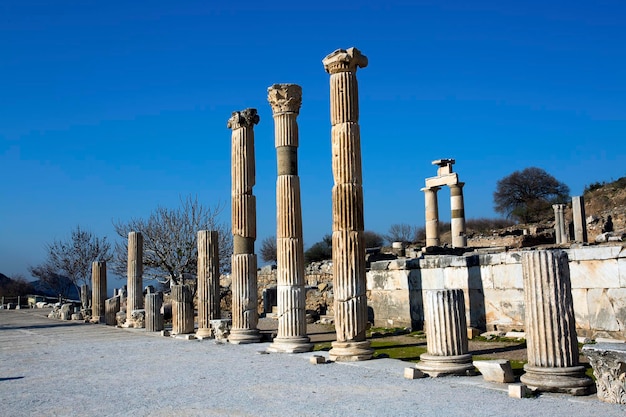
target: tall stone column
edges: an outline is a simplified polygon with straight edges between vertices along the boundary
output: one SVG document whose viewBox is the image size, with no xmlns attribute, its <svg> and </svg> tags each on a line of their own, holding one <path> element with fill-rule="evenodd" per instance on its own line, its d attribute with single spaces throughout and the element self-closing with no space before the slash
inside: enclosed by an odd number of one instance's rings
<svg viewBox="0 0 626 417">
<path fill-rule="evenodd" d="M 197 285 L 198 305 L 198 329 L 195 335 L 201 338 L 207 338 L 212 336 L 210 321 L 221 318 L 220 305 L 219 260 L 218 231 L 201 230 L 197 232 L 198 248 L 198 263 L 197 267 L 198 273 Z"/>
<path fill-rule="evenodd" d="M 191 288 L 187 285 L 171 285 L 172 309 L 172 334 L 187 334 L 194 333 L 194 320 L 195 312 Z"/>
<path fill-rule="evenodd" d="M 107 285 L 106 262 L 102 261 L 96 261 L 92 263 L 92 320 L 99 323 L 104 321 L 105 315 L 105 302 L 107 294 Z"/>
<path fill-rule="evenodd" d="M 126 316 L 127 323 L 132 320 L 132 310 L 143 309 L 143 290 L 142 285 L 143 263 L 143 238 L 141 233 L 132 231 L 128 235 L 128 248 L 127 277 L 127 289 L 128 293 L 127 297 Z"/>
<path fill-rule="evenodd" d="M 525 373 L 520 380 L 532 389 L 543 391 L 568 393 L 574 395 L 587 395 L 590 391 L 593 381 L 585 375 L 585 368 L 579 365 L 579 356 L 571 290 L 570 276 L 567 252 L 559 250 L 539 250 L 522 252 L 522 264 L 525 305 L 525 319 L 528 363 L 524 366 Z"/>
<path fill-rule="evenodd" d="M 436 246 L 440 246 L 439 229 L 438 204 L 437 193 L 441 187 L 429 187 L 420 189 L 425 193 L 425 217 L 426 247 Z"/>
<path fill-rule="evenodd" d="M 454 248 L 465 247 L 467 246 L 467 242 L 464 207 L 463 190 L 464 182 L 460 182 L 456 184 L 449 185 L 450 190 L 451 216 L 451 225 L 452 245 Z"/>
<path fill-rule="evenodd" d="M 446 290 L 434 290 L 426 291 L 425 309 L 424 313 L 427 339 L 427 353 L 420 356 L 420 362 L 415 366 L 432 377 L 448 375 L 466 375 L 473 371 L 472 355 L 468 353 L 467 325 L 466 321 L 464 294 L 462 289 L 448 289 Z"/>
<path fill-rule="evenodd" d="M 564 211 L 565 205 L 561 204 L 554 204 L 553 206 L 555 217 L 555 233 L 556 243 L 559 244 L 567 243 L 567 237 L 565 225 L 564 215 Z"/>
<path fill-rule="evenodd" d="M 253 249 L 256 238 L 256 201 L 252 191 L 255 181 L 254 126 L 260 121 L 256 109 L 249 108 L 239 112 L 234 112 L 226 125 L 232 130 L 232 161 L 231 165 L 232 179 L 232 223 L 233 245 L 234 252 L 232 258 L 231 274 L 232 280 L 232 326 L 228 340 L 234 344 L 260 342 L 260 334 L 257 328 L 258 322 L 257 259 Z"/>
<path fill-rule="evenodd" d="M 148 293 L 145 297 L 145 330 L 151 332 L 156 332 L 164 329 L 164 319 L 161 310 L 163 302 L 163 292 L 157 292 L 155 293 Z"/>
<path fill-rule="evenodd" d="M 356 75 L 357 69 L 367 67 L 368 59 L 355 48 L 336 50 L 323 59 L 324 68 L 330 75 L 330 99 L 332 154 L 332 165 L 334 184 L 332 191 L 333 213 L 333 231 L 332 240 L 335 324 L 337 335 L 337 341 L 332 343 L 332 348 L 328 354 L 332 361 L 356 361 L 372 359 L 373 351 L 365 336 L 367 324 L 366 271 L 365 257 L 362 177 L 359 116 L 358 85 Z"/>
<path fill-rule="evenodd" d="M 586 224 L 586 216 L 585 211 L 584 196 L 573 196 L 572 199 L 572 206 L 574 229 L 575 241 L 578 243 L 586 243 L 588 240 Z"/>
<path fill-rule="evenodd" d="M 276 188 L 277 210 L 277 286 L 278 332 L 268 350 L 274 352 L 298 353 L 312 350 L 313 346 L 307 336 L 306 309 L 306 293 L 304 273 L 304 256 L 302 234 L 302 223 L 300 189 L 297 160 L 298 138 L 298 127 L 296 119 L 299 113 L 302 97 L 302 88 L 295 84 L 276 84 L 268 88 L 268 100 L 272 108 L 275 125 L 275 144 L 277 155 L 277 184 Z"/>
</svg>

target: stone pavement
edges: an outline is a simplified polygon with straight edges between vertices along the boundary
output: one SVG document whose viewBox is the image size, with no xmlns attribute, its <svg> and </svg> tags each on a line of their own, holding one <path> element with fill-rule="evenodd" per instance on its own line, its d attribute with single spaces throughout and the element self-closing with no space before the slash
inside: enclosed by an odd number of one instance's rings
<svg viewBox="0 0 626 417">
<path fill-rule="evenodd" d="M 283 353 L 261 354 L 270 343 L 247 345 L 217 344 L 214 340 L 188 341 L 164 337 L 138 329 L 126 329 L 49 319 L 45 316 L 49 310 L 0 310 L 0 415 L 7 417 L 18 416 L 366 416 L 578 416 L 593 415 L 610 417 L 626 415 L 626 406 L 602 403 L 594 396 L 574 397 L 562 394 L 543 394 L 535 398 L 509 399 L 506 385 L 484 383 L 481 376 L 407 380 L 402 375 L 407 363 L 391 359 L 378 359 L 354 363 L 310 364 L 309 359 L 314 353 L 287 354 Z"/>
</svg>

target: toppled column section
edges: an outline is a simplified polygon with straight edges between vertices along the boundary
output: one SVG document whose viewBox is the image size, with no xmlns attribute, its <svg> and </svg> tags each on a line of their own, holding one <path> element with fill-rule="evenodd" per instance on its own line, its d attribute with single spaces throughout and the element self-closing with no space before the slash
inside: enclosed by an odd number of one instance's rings
<svg viewBox="0 0 626 417">
<path fill-rule="evenodd" d="M 254 245 L 256 238 L 256 201 L 252 191 L 255 181 L 254 125 L 259 123 L 259 117 L 256 109 L 249 108 L 239 112 L 234 112 L 226 125 L 232 130 L 232 162 L 231 166 L 232 178 L 232 231 L 233 237 L 232 276 L 232 326 L 228 340 L 232 344 L 251 343 L 260 342 L 260 334 L 257 328 L 258 323 L 257 260 L 254 250 Z"/>
<path fill-rule="evenodd" d="M 163 292 L 157 292 L 155 293 L 148 293 L 145 297 L 145 330 L 151 332 L 156 332 L 164 329 L 164 318 L 161 313 L 161 309 L 163 304 Z"/>
<path fill-rule="evenodd" d="M 436 377 L 448 375 L 466 375 L 473 371 L 472 355 L 468 353 L 468 345 L 464 295 L 463 290 L 459 289 L 449 289 L 445 290 L 434 290 L 426 291 L 425 310 L 425 319 L 427 342 L 427 353 L 420 356 L 420 361 L 415 367 L 432 377 Z"/>
<path fill-rule="evenodd" d="M 363 198 L 359 112 L 358 87 L 356 75 L 357 69 L 367 67 L 368 59 L 357 48 L 337 49 L 323 59 L 324 68 L 330 75 L 330 99 L 332 155 L 332 165 L 334 184 L 332 191 L 333 223 L 332 246 L 335 325 L 338 340 L 333 343 L 329 355 L 331 361 L 358 361 L 371 359 L 373 352 L 365 336 L 367 324 L 366 272 L 364 239 Z"/>
<path fill-rule="evenodd" d="M 122 296 L 116 296 L 111 298 L 110 298 L 105 301 L 105 324 L 108 325 L 113 325 L 113 326 L 117 324 L 117 320 L 116 316 L 120 309 L 121 305 L 120 301 Z"/>
<path fill-rule="evenodd" d="M 524 367 L 525 372 L 520 381 L 533 390 L 568 393 L 574 395 L 585 395 L 591 392 L 593 381 L 585 375 L 585 368 L 579 365 L 579 356 L 571 290 L 570 277 L 567 252 L 559 250 L 539 250 L 522 252 L 522 263 L 525 306 L 525 317 L 528 363 Z"/>
<path fill-rule="evenodd" d="M 143 287 L 142 283 L 143 267 L 143 237 L 141 233 L 132 231 L 128 235 L 127 289 L 128 293 L 127 297 L 126 314 L 126 319 L 129 323 L 133 322 L 133 310 L 143 309 Z"/>
<path fill-rule="evenodd" d="M 277 155 L 277 168 L 278 175 L 276 189 L 277 213 L 277 286 L 278 332 L 268 350 L 274 352 L 298 353 L 312 350 L 313 346 L 307 336 L 306 327 L 306 295 L 304 271 L 304 256 L 302 234 L 302 221 L 299 177 L 297 168 L 298 128 L 296 119 L 299 113 L 302 99 L 302 88 L 295 84 L 276 84 L 268 88 L 268 100 L 272 108 L 275 124 L 275 144 Z"/>
<path fill-rule="evenodd" d="M 196 336 L 200 338 L 207 338 L 212 337 L 211 320 L 221 319 L 220 304 L 219 265 L 219 256 L 218 231 L 200 230 L 197 235 L 198 255 L 198 265 L 197 269 L 198 273 L 197 283 L 198 299 L 198 327 Z"/>
<path fill-rule="evenodd" d="M 193 296 L 191 288 L 187 285 L 171 285 L 172 307 L 172 335 L 194 333 L 194 319 L 195 311 L 193 301 Z"/>
<path fill-rule="evenodd" d="M 104 322 L 105 318 L 105 303 L 107 292 L 107 285 L 106 262 L 102 261 L 96 261 L 92 263 L 92 321 L 98 323 Z"/>
</svg>

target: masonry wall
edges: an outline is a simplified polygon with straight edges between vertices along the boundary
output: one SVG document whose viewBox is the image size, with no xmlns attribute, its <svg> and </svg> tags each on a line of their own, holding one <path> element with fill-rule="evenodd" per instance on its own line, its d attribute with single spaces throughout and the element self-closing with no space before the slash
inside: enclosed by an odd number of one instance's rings
<svg viewBox="0 0 626 417">
<path fill-rule="evenodd" d="M 368 303 L 373 313 L 375 326 L 423 328 L 423 290 L 460 288 L 464 291 L 468 326 L 489 330 L 522 330 L 524 326 L 524 302 L 521 259 L 521 250 L 496 253 L 470 254 L 463 256 L 427 255 L 419 259 L 406 259 L 373 262 L 367 275 Z M 601 337 L 611 337 L 626 340 L 626 248 L 620 246 L 587 246 L 568 250 L 572 290 L 578 335 L 592 338 Z"/>
</svg>

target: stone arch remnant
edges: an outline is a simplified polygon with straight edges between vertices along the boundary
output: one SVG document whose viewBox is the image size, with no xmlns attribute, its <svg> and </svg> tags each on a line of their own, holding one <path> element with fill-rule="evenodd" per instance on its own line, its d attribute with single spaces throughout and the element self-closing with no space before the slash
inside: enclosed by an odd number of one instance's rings
<svg viewBox="0 0 626 417">
<path fill-rule="evenodd" d="M 467 247 L 467 240 L 465 222 L 463 191 L 464 183 L 459 181 L 457 173 L 453 172 L 452 166 L 455 162 L 455 159 L 440 159 L 432 161 L 432 165 L 438 165 L 437 176 L 426 178 L 425 183 L 425 188 L 420 189 L 425 193 L 426 235 L 426 246 L 440 246 L 439 223 L 437 192 L 440 190 L 441 186 L 448 186 L 450 190 L 451 222 L 452 247 Z"/>
</svg>

